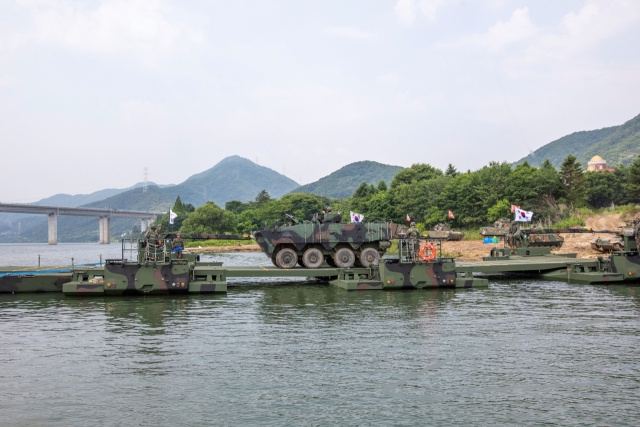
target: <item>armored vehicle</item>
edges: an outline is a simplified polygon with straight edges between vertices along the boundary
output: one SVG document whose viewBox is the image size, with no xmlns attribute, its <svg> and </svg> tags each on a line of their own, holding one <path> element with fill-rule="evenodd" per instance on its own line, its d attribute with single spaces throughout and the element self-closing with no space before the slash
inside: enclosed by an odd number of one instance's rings
<svg viewBox="0 0 640 427">
<path fill-rule="evenodd" d="M 373 262 L 378 260 L 391 245 L 390 240 L 396 238 L 397 224 L 381 222 L 355 223 L 341 223 L 341 213 L 314 214 L 312 220 L 299 221 L 292 216 L 287 214 L 288 218 L 292 221 L 291 225 L 279 227 L 277 223 L 275 227 L 254 232 L 254 238 L 264 253 L 272 260 L 273 264 L 280 268 L 291 269 L 297 264 L 307 268 L 320 268 L 325 261 L 331 267 L 350 268 L 356 266 L 368 267 Z"/>
<path fill-rule="evenodd" d="M 559 248 L 563 246 L 564 238 L 557 233 L 568 233 L 577 232 L 576 229 L 545 229 L 539 228 L 521 229 L 518 224 L 515 222 L 510 225 L 509 231 L 504 236 L 505 246 L 513 248 L 530 247 L 538 247 Z"/>
<path fill-rule="evenodd" d="M 637 237 L 640 231 L 640 218 L 635 218 L 635 219 L 627 221 L 626 225 L 610 230 L 610 233 L 615 235 L 615 236 L 603 238 L 604 237 L 597 237 L 590 241 L 592 249 L 602 252 L 621 251 L 625 250 L 625 241 L 630 237 Z"/>
<path fill-rule="evenodd" d="M 511 219 L 501 219 L 494 222 L 493 226 L 486 227 L 482 227 L 480 233 L 484 237 L 492 237 L 496 236 L 501 240 L 504 236 L 504 235 L 508 233 L 511 227 Z"/>
<path fill-rule="evenodd" d="M 457 241 L 462 240 L 465 234 L 464 232 L 457 232 L 454 230 L 449 228 L 448 224 L 444 223 L 440 223 L 435 226 L 433 231 L 427 231 L 426 237 L 433 239 L 441 239 L 449 241 Z"/>
</svg>

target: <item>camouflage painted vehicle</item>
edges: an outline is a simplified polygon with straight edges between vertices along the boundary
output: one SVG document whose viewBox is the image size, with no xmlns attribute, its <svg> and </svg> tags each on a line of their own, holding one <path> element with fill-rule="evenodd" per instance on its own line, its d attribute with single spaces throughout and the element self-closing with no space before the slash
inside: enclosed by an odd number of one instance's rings
<svg viewBox="0 0 640 427">
<path fill-rule="evenodd" d="M 592 249 L 601 252 L 621 251 L 625 250 L 625 242 L 630 237 L 637 237 L 640 233 L 640 218 L 635 218 L 635 219 L 627 221 L 626 225 L 610 230 L 605 230 L 616 236 L 608 237 L 597 237 L 590 241 Z"/>
<path fill-rule="evenodd" d="M 482 227 L 480 233 L 484 237 L 498 237 L 499 239 L 503 239 L 504 235 L 508 233 L 510 229 L 512 224 L 510 219 L 501 219 L 494 222 L 493 226 L 486 227 Z"/>
<path fill-rule="evenodd" d="M 297 264 L 307 268 L 315 269 L 321 267 L 324 262 L 333 267 L 348 268 L 355 266 L 367 267 L 380 258 L 391 245 L 390 240 L 396 238 L 397 224 L 381 222 L 355 223 L 341 223 L 341 213 L 315 214 L 311 221 L 299 221 L 292 216 L 286 215 L 292 220 L 293 224 L 289 226 L 277 227 L 254 232 L 254 238 L 262 250 L 272 261 L 274 265 L 280 268 L 291 269 Z"/>
<path fill-rule="evenodd" d="M 71 269 L 58 270 L 50 271 L 50 268 L 38 268 L 2 267 L 0 270 L 0 293 L 7 293 L 30 292 L 36 293 L 47 292 L 61 292 L 63 284 L 72 280 L 72 276 Z"/>
<path fill-rule="evenodd" d="M 519 227 L 518 223 L 515 222 L 511 224 L 509 231 L 504 236 L 505 246 L 513 248 L 543 247 L 554 248 L 561 248 L 564 242 L 564 238 L 557 233 L 569 232 L 573 229 L 533 229 L 523 229 Z"/>
<path fill-rule="evenodd" d="M 454 230 L 449 228 L 448 224 L 444 223 L 438 223 L 434 228 L 434 230 L 425 232 L 425 237 L 433 239 L 440 239 L 450 241 L 461 241 L 465 234 L 464 232 L 457 232 Z"/>
</svg>

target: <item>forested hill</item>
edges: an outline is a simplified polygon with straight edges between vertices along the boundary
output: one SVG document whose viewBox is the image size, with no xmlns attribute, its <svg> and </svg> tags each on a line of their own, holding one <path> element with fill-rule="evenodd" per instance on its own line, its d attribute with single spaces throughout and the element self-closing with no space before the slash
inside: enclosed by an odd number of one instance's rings
<svg viewBox="0 0 640 427">
<path fill-rule="evenodd" d="M 213 167 L 203 172 L 193 175 L 181 184 L 167 188 L 162 190 L 173 200 L 179 195 L 183 202 L 192 204 L 197 207 L 202 205 L 207 201 L 212 201 L 220 206 L 224 206 L 227 201 L 238 200 L 245 202 L 252 201 L 261 190 L 266 190 L 273 197 L 278 198 L 296 188 L 299 184 L 287 177 L 267 167 L 261 166 L 245 158 L 236 155 L 228 157 L 222 160 Z"/>
<path fill-rule="evenodd" d="M 628 165 L 640 154 L 640 114 L 624 124 L 597 130 L 576 132 L 549 143 L 513 164 L 520 164 L 526 161 L 535 166 L 539 166 L 548 158 L 554 166 L 559 167 L 568 154 L 572 154 L 577 157 L 585 170 L 589 160 L 597 154 L 607 161 L 608 165 L 613 167 L 621 163 Z"/>
<path fill-rule="evenodd" d="M 294 189 L 291 193 L 304 193 L 320 195 L 335 198 L 346 198 L 351 196 L 355 190 L 362 182 L 366 182 L 370 184 L 377 184 L 380 180 L 384 180 L 389 185 L 395 174 L 405 168 L 398 166 L 387 165 L 372 161 L 361 161 L 347 165 L 315 182 L 304 185 Z"/>
</svg>

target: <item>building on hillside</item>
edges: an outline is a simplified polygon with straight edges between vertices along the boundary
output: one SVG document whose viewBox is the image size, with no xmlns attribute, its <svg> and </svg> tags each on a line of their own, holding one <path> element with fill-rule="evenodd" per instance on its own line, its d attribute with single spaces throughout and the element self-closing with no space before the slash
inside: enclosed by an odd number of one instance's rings
<svg viewBox="0 0 640 427">
<path fill-rule="evenodd" d="M 596 171 L 600 172 L 607 171 L 613 171 L 615 170 L 611 168 L 607 168 L 607 162 L 599 156 L 596 155 L 588 162 L 588 166 L 587 171 Z"/>
</svg>

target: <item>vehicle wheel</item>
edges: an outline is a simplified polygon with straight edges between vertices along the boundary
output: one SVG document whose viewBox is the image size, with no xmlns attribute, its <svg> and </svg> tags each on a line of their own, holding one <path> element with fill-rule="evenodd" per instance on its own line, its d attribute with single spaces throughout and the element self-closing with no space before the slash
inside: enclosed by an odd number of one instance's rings
<svg viewBox="0 0 640 427">
<path fill-rule="evenodd" d="M 284 248 L 277 253 L 276 258 L 276 264 L 279 268 L 288 269 L 294 268 L 298 260 L 298 256 L 297 256 L 296 252 L 289 248 Z"/>
<path fill-rule="evenodd" d="M 270 258 L 274 266 L 278 267 L 277 263 L 275 259 L 276 258 Z"/>
<path fill-rule="evenodd" d="M 336 266 L 336 265 L 332 257 L 330 256 L 326 256 L 325 258 L 325 262 L 331 267 L 335 268 Z"/>
<path fill-rule="evenodd" d="M 349 248 L 341 248 L 334 254 L 333 259 L 337 267 L 344 268 L 350 268 L 354 265 L 355 261 L 355 255 L 353 251 Z"/>
<path fill-rule="evenodd" d="M 373 248 L 366 248 L 360 253 L 359 260 L 363 267 L 368 268 L 377 261 L 379 261 L 380 256 L 377 250 Z"/>
<path fill-rule="evenodd" d="M 309 248 L 303 253 L 302 260 L 305 267 L 311 269 L 319 268 L 322 264 L 324 260 L 324 256 L 320 250 L 315 248 Z"/>
</svg>

